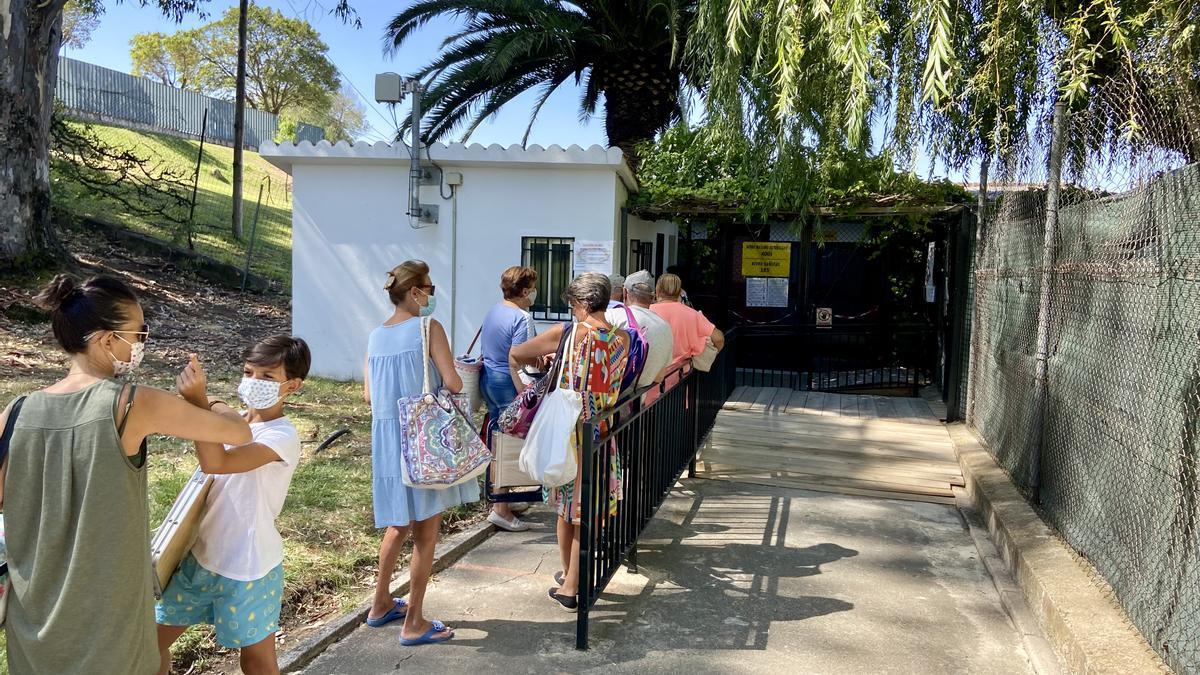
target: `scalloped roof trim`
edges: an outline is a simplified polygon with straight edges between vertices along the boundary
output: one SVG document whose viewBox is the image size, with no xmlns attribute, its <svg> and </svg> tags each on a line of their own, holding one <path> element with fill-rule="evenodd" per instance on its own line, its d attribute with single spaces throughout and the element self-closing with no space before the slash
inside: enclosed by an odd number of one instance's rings
<svg viewBox="0 0 1200 675">
<path fill-rule="evenodd" d="M 595 145 L 586 148 L 573 144 L 565 148 L 556 144 L 545 147 L 535 144 L 525 147 L 515 144 L 509 146 L 456 143 L 452 144 L 434 143 L 428 149 L 434 160 L 443 162 L 496 163 L 513 163 L 612 166 L 631 189 L 636 190 L 636 182 L 620 148 Z M 382 141 L 352 143 L 342 140 L 335 143 L 322 140 L 314 144 L 309 141 L 276 143 L 264 142 L 259 149 L 260 156 L 283 168 L 298 160 L 330 159 L 353 160 L 409 160 L 407 145 Z"/>
<path fill-rule="evenodd" d="M 545 147 L 535 144 L 525 147 L 515 144 L 506 147 L 496 144 L 485 146 L 478 143 L 466 144 L 460 143 L 448 144 L 436 143 L 429 146 L 431 152 L 445 159 L 512 161 L 564 161 L 589 164 L 597 163 L 614 164 L 624 161 L 624 156 L 619 147 L 608 148 L 595 144 L 587 148 L 574 144 L 564 148 L 556 144 Z M 342 139 L 335 144 L 323 139 L 315 144 L 309 141 L 276 143 L 263 142 L 260 153 L 291 157 L 312 157 L 333 156 L 337 157 L 386 158 L 405 157 L 408 153 L 407 146 L 381 141 L 373 143 L 350 143 Z"/>
</svg>

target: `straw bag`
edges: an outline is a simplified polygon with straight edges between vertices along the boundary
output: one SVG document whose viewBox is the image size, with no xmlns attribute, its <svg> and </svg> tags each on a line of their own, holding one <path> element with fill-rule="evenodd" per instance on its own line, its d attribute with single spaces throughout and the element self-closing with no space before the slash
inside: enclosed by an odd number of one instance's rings
<svg viewBox="0 0 1200 675">
<path fill-rule="evenodd" d="M 478 411 L 483 403 L 481 388 L 481 379 L 483 364 L 482 354 L 476 357 L 470 355 L 481 335 L 482 325 L 470 344 L 466 353 L 455 358 L 454 366 L 462 382 L 462 389 L 461 394 L 467 396 L 468 401 L 466 410 L 471 413 Z"/>
<path fill-rule="evenodd" d="M 519 459 L 525 443 L 524 439 L 497 431 L 492 437 L 492 449 L 495 459 L 493 466 L 492 481 L 493 488 L 512 487 L 523 487 L 540 485 L 539 481 L 522 471 L 519 464 Z"/>
<path fill-rule="evenodd" d="M 404 484 L 413 488 L 443 489 L 459 485 L 472 480 L 485 471 L 492 458 L 491 452 L 482 441 L 466 413 L 467 396 L 444 391 L 432 392 L 429 367 L 429 318 L 421 318 L 421 332 L 423 373 L 423 394 L 398 400 L 399 418 L 401 429 L 401 471 Z"/>
<path fill-rule="evenodd" d="M 571 439 L 576 432 L 582 409 L 582 395 L 572 384 L 572 366 L 567 373 L 567 387 L 557 386 L 541 401 L 527 435 L 519 460 L 520 469 L 544 486 L 552 488 L 564 485 L 575 479 L 577 471 L 577 462 Z M 555 382 L 560 376 L 564 362 L 570 361 L 577 323 L 572 330 L 566 343 L 568 347 L 563 353 L 554 372 Z"/>
</svg>

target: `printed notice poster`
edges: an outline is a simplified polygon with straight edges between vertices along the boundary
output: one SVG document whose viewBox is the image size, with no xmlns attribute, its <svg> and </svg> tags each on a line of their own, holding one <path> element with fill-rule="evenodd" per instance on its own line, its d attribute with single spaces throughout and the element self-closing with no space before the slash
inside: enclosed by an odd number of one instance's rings
<svg viewBox="0 0 1200 675">
<path fill-rule="evenodd" d="M 742 242 L 742 276 L 747 277 L 789 277 L 790 273 L 791 243 L 786 242 Z"/>
<path fill-rule="evenodd" d="M 934 277 L 936 247 L 934 242 L 928 243 L 927 261 L 925 279 L 925 302 L 930 303 L 935 302 L 936 294 L 936 287 Z"/>
<path fill-rule="evenodd" d="M 760 278 L 750 277 L 746 280 L 746 307 L 788 307 L 788 294 L 789 280 L 785 278 Z"/>
<path fill-rule="evenodd" d="M 575 240 L 574 245 L 574 272 L 576 276 L 585 272 L 598 272 L 609 276 L 613 271 L 613 263 L 614 241 L 610 240 L 605 241 Z"/>
</svg>

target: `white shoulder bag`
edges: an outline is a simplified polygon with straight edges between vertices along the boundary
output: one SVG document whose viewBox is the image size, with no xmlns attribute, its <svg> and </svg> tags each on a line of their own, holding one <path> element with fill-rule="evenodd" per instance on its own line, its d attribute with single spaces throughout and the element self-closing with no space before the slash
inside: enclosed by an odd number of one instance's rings
<svg viewBox="0 0 1200 675">
<path fill-rule="evenodd" d="M 574 386 L 574 363 L 568 364 L 567 387 L 560 386 L 559 378 L 564 363 L 570 361 L 574 350 L 577 324 L 573 324 L 563 355 L 553 373 L 555 388 L 544 397 L 530 426 L 519 460 L 520 469 L 544 486 L 553 488 L 564 485 L 575 479 L 577 471 L 577 462 L 571 440 L 576 431 L 582 410 L 582 395 Z"/>
</svg>

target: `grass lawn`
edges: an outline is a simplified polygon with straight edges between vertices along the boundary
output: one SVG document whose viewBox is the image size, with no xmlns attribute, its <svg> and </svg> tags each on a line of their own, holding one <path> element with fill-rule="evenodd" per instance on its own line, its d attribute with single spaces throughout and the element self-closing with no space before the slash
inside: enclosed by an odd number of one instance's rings
<svg viewBox="0 0 1200 675">
<path fill-rule="evenodd" d="M 233 149 L 206 143 L 202 157 L 193 226 L 195 248 L 197 252 L 240 267 L 244 264 L 261 185 L 262 202 L 256 227 L 251 271 L 276 282 L 281 289 L 290 288 L 292 203 L 290 176 L 265 161 L 255 152 L 245 151 L 243 239 L 232 237 L 232 172 Z M 87 188 L 63 172 L 56 162 L 51 172 L 53 204 L 59 212 L 78 218 L 87 218 L 125 227 L 149 236 L 187 246 L 184 227 L 166 218 L 154 218 L 134 212 L 120 200 L 146 203 L 136 190 L 126 182 L 118 182 L 115 189 L 121 200 Z M 164 171 L 185 181 L 188 188 L 184 191 L 189 200 L 200 141 L 100 124 L 69 122 L 76 129 L 90 129 L 103 143 L 145 159 L 155 172 Z M 186 211 L 171 209 L 171 215 L 186 219 Z"/>
<path fill-rule="evenodd" d="M 281 633 L 276 646 L 281 653 L 296 645 L 309 627 L 358 604 L 372 588 L 380 535 L 374 527 L 371 497 L 370 408 L 362 401 L 361 384 L 311 378 L 294 398 L 287 413 L 301 434 L 303 453 L 278 525 L 285 542 L 285 593 Z M 241 373 L 240 350 L 257 338 L 290 330 L 287 295 L 241 293 L 205 283 L 184 270 L 163 271 L 160 260 L 121 249 L 120 243 L 93 232 L 63 231 L 65 245 L 77 255 L 74 272 L 78 278 L 103 272 L 125 278 L 139 292 L 152 332 L 145 361 L 136 378 L 140 384 L 169 388 L 190 352 L 199 352 L 209 374 L 209 392 L 234 402 Z M 67 360 L 54 345 L 45 315 L 31 306 L 30 298 L 53 271 L 0 278 L 0 406 L 17 395 L 45 386 L 66 374 Z M 155 437 L 150 441 L 149 494 L 152 527 L 156 527 L 197 464 L 188 442 Z M 193 628 L 176 644 L 174 672 L 236 672 L 236 657 L 216 647 L 210 628 Z M 482 504 L 469 504 L 446 513 L 443 532 L 455 531 L 485 516 Z M 336 430 L 345 428 L 352 432 L 318 455 L 314 453 L 318 444 Z"/>
</svg>

